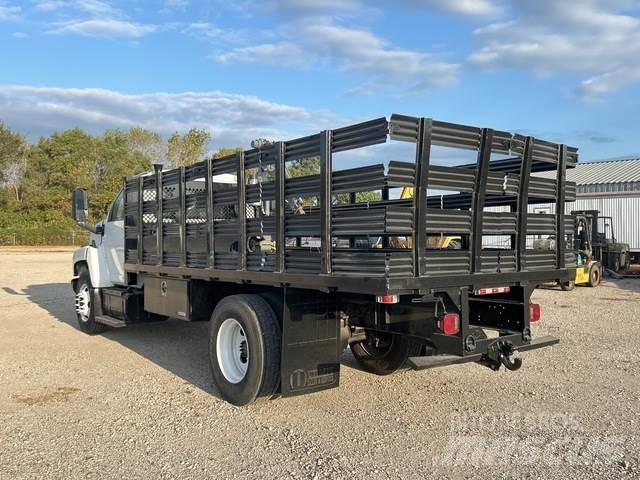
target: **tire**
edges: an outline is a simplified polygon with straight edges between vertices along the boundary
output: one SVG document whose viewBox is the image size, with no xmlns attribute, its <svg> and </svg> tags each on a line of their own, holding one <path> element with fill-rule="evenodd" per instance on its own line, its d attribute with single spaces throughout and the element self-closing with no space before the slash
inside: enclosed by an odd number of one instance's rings
<svg viewBox="0 0 640 480">
<path fill-rule="evenodd" d="M 106 329 L 106 325 L 97 322 L 95 318 L 94 289 L 91 283 L 89 271 L 86 266 L 80 266 L 78 271 L 79 277 L 76 286 L 76 311 L 79 329 L 85 333 L 92 335 L 101 333 Z"/>
<path fill-rule="evenodd" d="M 408 357 L 420 355 L 421 345 L 405 336 L 401 335 L 387 334 L 375 334 L 371 331 L 367 331 L 367 339 L 362 341 L 350 344 L 351 351 L 357 362 L 363 370 L 378 375 L 388 375 L 393 373 L 403 367 Z"/>
<path fill-rule="evenodd" d="M 596 265 L 594 265 L 590 268 L 589 273 L 589 277 L 588 286 L 591 287 L 596 287 L 600 284 L 601 280 L 601 272 L 600 268 Z"/>
<path fill-rule="evenodd" d="M 224 399 L 237 406 L 243 406 L 251 403 L 257 399 L 271 397 L 279 387 L 280 376 L 281 331 L 278 320 L 273 310 L 265 299 L 257 295 L 243 294 L 228 296 L 219 302 L 212 315 L 209 336 L 209 362 L 214 381 Z"/>
<path fill-rule="evenodd" d="M 618 273 L 620 270 L 621 269 L 620 264 L 620 256 L 617 254 L 613 256 L 612 268 L 611 268 L 614 272 Z"/>
<path fill-rule="evenodd" d="M 575 281 L 571 280 L 564 282 L 560 282 L 560 286 L 563 291 L 572 291 L 575 287 Z"/>
</svg>

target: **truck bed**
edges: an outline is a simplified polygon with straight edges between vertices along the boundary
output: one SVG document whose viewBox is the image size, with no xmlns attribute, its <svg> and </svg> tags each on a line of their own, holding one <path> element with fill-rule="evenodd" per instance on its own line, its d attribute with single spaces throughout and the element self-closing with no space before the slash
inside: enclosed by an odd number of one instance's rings
<svg viewBox="0 0 640 480">
<path fill-rule="evenodd" d="M 565 181 L 566 171 L 577 163 L 577 149 L 530 137 L 499 131 L 394 114 L 389 119 L 383 118 L 284 142 L 278 142 L 217 159 L 209 159 L 191 166 L 145 174 L 125 179 L 125 270 L 130 273 L 146 272 L 233 282 L 302 287 L 377 294 L 416 293 L 432 287 L 501 285 L 568 279 L 576 261 L 570 248 L 573 222 L 560 207 L 557 214 L 527 214 L 527 205 L 575 200 L 575 184 Z M 332 154 L 387 142 L 391 139 L 415 144 L 415 161 L 394 161 L 341 170 L 332 169 Z M 430 164 L 431 153 L 434 146 L 477 151 L 477 163 L 450 166 Z M 319 174 L 287 178 L 286 165 L 309 157 L 318 159 Z M 460 249 L 430 248 L 428 237 L 456 236 Z M 532 249 L 533 237 L 560 239 L 551 250 Z M 488 247 L 482 239 L 497 235 L 508 240 L 501 248 Z M 358 192 L 378 192 L 376 201 L 358 202 Z M 404 187 L 413 187 L 413 198 L 399 198 L 393 193 Z M 556 171 L 555 179 L 539 178 L 529 174 L 542 171 Z M 306 199 L 303 208 L 296 208 L 296 199 Z M 429 195 L 432 191 L 452 193 Z"/>
</svg>

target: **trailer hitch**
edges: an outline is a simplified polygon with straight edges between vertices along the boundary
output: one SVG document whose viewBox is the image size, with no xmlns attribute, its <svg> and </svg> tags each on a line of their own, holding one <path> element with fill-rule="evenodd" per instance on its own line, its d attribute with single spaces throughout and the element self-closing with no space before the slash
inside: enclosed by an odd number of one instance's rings
<svg viewBox="0 0 640 480">
<path fill-rule="evenodd" d="M 515 371 L 521 368 L 522 364 L 522 358 L 511 358 L 514 352 L 513 344 L 508 341 L 501 341 L 499 340 L 491 345 L 486 353 L 479 362 L 497 372 L 503 364 L 509 371 Z"/>
</svg>

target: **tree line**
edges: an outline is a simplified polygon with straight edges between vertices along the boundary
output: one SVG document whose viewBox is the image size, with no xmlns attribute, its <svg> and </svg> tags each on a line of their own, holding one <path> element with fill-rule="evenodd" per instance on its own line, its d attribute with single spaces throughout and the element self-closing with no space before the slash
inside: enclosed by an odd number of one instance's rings
<svg viewBox="0 0 640 480">
<path fill-rule="evenodd" d="M 79 187 L 88 190 L 90 220 L 95 222 L 104 217 L 121 186 L 124 177 L 151 170 L 154 164 L 163 164 L 170 168 L 194 164 L 207 156 L 211 137 L 208 131 L 194 128 L 183 134 L 175 132 L 166 140 L 157 133 L 138 127 L 127 130 L 109 130 L 100 135 L 92 135 L 79 128 L 54 133 L 31 144 L 24 135 L 9 128 L 0 121 L 0 244 L 68 244 L 74 239 L 86 240 L 86 232 L 79 229 L 70 216 L 70 196 L 73 189 Z M 286 177 L 320 174 L 320 158 L 316 156 L 296 160 L 286 166 Z M 380 201 L 380 192 L 359 192 L 355 198 L 357 202 Z M 292 199 L 291 208 L 301 207 L 300 211 L 317 203 L 317 198 Z M 273 180 L 273 169 L 261 172 L 253 171 L 246 173 L 266 181 Z M 214 153 L 214 157 L 226 156 L 242 149 L 235 147 L 221 149 Z M 349 203 L 349 194 L 339 194 L 333 199 L 334 203 Z M 251 143 L 268 144 L 266 140 L 258 139 Z"/>
<path fill-rule="evenodd" d="M 0 243 L 35 244 L 40 243 L 62 243 L 71 232 L 79 232 L 69 214 L 69 199 L 72 190 L 77 187 L 88 189 L 90 204 L 90 212 L 94 220 L 102 218 L 122 185 L 123 177 L 150 170 L 155 162 L 173 167 L 193 164 L 205 157 L 208 152 L 208 144 L 211 139 L 209 132 L 195 128 L 183 134 L 176 132 L 166 140 L 154 132 L 140 128 L 132 128 L 128 130 L 110 130 L 101 135 L 92 135 L 79 128 L 54 133 L 31 144 L 23 134 L 7 127 L 4 123 L 0 122 Z M 236 149 L 224 149 L 217 154 L 224 154 Z"/>
</svg>

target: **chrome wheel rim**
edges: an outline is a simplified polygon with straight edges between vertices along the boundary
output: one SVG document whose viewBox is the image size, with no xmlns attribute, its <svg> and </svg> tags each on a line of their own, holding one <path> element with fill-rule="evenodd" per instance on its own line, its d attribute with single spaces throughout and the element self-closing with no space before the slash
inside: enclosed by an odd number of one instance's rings
<svg viewBox="0 0 640 480">
<path fill-rule="evenodd" d="M 249 362 L 249 348 L 247 338 L 244 330 L 241 324 L 236 320 L 232 318 L 228 318 L 223 322 L 218 331 L 216 342 L 216 348 L 218 364 L 223 375 L 228 382 L 235 384 L 241 382 L 247 373 Z"/>
<path fill-rule="evenodd" d="M 88 322 L 90 314 L 91 308 L 91 299 L 89 287 L 84 283 L 80 288 L 76 295 L 75 302 L 75 308 L 77 313 L 79 317 L 82 322 Z"/>
</svg>

